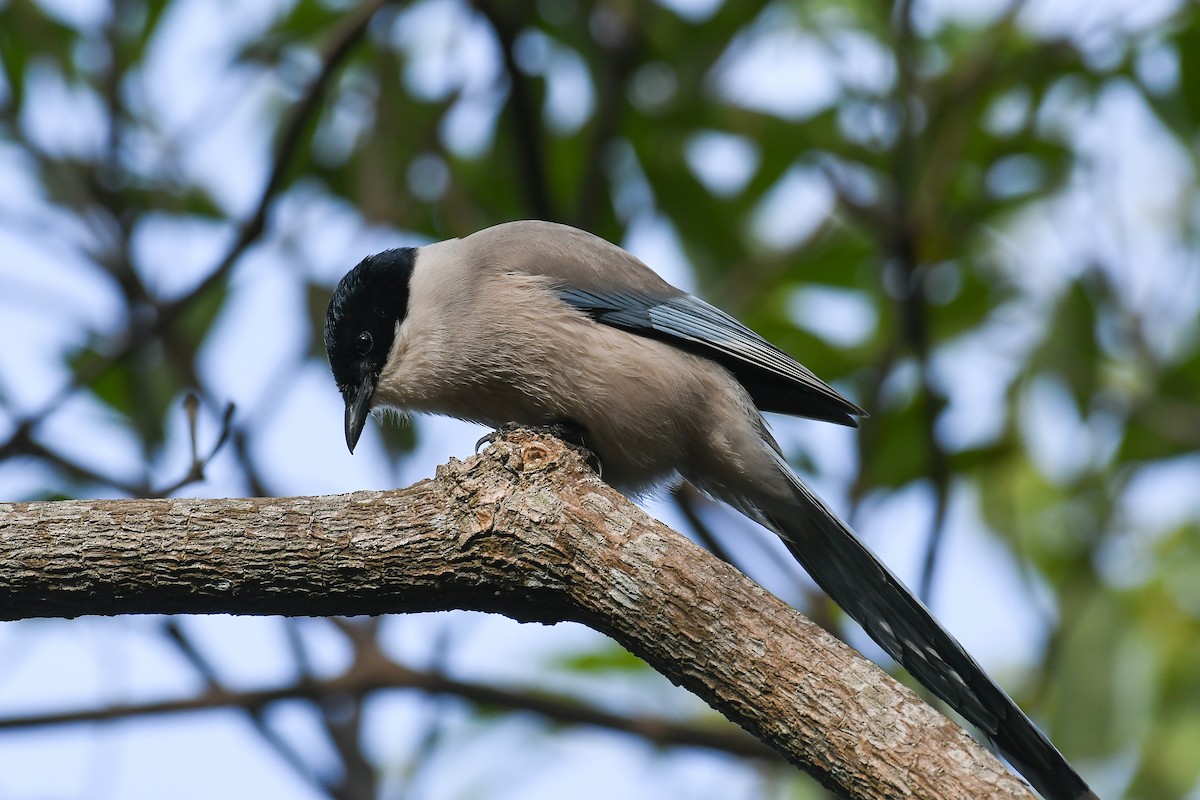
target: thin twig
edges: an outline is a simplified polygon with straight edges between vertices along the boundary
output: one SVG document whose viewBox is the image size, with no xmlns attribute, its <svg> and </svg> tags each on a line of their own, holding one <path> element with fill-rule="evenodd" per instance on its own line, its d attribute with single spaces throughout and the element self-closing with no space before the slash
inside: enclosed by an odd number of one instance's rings
<svg viewBox="0 0 1200 800">
<path fill-rule="evenodd" d="M 198 452 L 197 435 L 198 411 L 199 401 L 195 394 L 189 393 L 185 399 L 185 409 L 188 416 L 192 461 L 186 474 L 175 482 L 154 492 L 147 496 L 165 497 L 192 483 L 203 481 L 205 477 L 205 471 L 208 465 L 229 439 L 232 431 L 232 423 L 236 407 L 234 403 L 228 403 L 223 414 L 221 426 L 216 442 L 205 456 L 201 457 Z"/>
<path fill-rule="evenodd" d="M 503 65 L 510 84 L 510 95 L 506 107 L 512 126 L 513 143 L 518 161 L 517 174 L 523 188 L 528 209 L 535 218 L 557 221 L 546 174 L 544 137 L 540 113 L 528 81 L 522 74 L 516 62 L 515 44 L 522 20 L 509 20 L 505 15 L 510 10 L 520 8 L 522 4 L 479 2 L 474 4 L 494 30 L 500 45 Z M 500 10 L 497 5 L 502 5 L 505 10 Z"/>
<path fill-rule="evenodd" d="M 903 293 L 899 303 L 902 336 L 915 356 L 919 375 L 922 432 L 927 460 L 927 471 L 934 488 L 935 508 L 926 544 L 918 593 L 929 604 L 938 553 L 943 536 L 949 493 L 950 472 L 948 457 L 936 436 L 936 423 L 944 402 L 930 380 L 930 347 L 928 327 L 928 306 L 925 300 L 925 271 L 920 262 L 918 239 L 921 233 L 919 218 L 912 210 L 920 206 L 917 184 L 919 131 L 913 119 L 913 105 L 920 101 L 918 81 L 914 64 L 914 34 L 912 16 L 912 0 L 900 0 L 896 5 L 893 18 L 894 44 L 898 78 L 893 104 L 900 131 L 892 161 L 892 208 L 888 238 L 888 253 L 903 279 Z"/>
<path fill-rule="evenodd" d="M 447 696 L 433 696 L 428 698 L 425 704 L 426 715 L 422 722 L 423 730 L 410 758 L 399 797 L 419 797 L 419 782 L 432 763 L 445 738 L 448 702 Z M 435 635 L 429 669 L 444 673 L 452 650 L 451 621 L 447 620 Z"/>
<path fill-rule="evenodd" d="M 695 506 L 697 499 L 697 492 L 690 484 L 684 483 L 677 487 L 672 493 L 672 499 L 687 521 L 701 544 L 718 558 L 727 563 L 740 568 L 729 553 L 720 542 L 707 524 L 700 516 Z"/>
<path fill-rule="evenodd" d="M 366 0 L 348 19 L 346 23 L 325 49 L 322 67 L 303 95 L 293 107 L 282 129 L 269 176 L 261 192 L 253 212 L 241 226 L 234 243 L 205 279 L 187 294 L 162 306 L 151 322 L 133 319 L 110 354 L 85 368 L 76 369 L 69 382 L 40 409 L 16 423 L 16 430 L 0 448 L 0 458 L 24 451 L 38 425 L 56 411 L 79 389 L 92 383 L 174 322 L 178 315 L 226 277 L 245 252 L 264 232 L 267 212 L 281 188 L 298 150 L 303 133 L 317 110 L 324 91 L 353 48 L 363 38 L 372 17 L 391 0 Z"/>
<path fill-rule="evenodd" d="M 255 730 L 269 746 L 279 754 L 285 763 L 315 789 L 326 793 L 330 790 L 325 786 L 302 756 L 293 749 L 288 742 L 267 724 L 264 705 L 228 703 L 227 707 L 241 707 L 246 711 Z M 228 693 L 216 670 L 183 629 L 176 618 L 168 618 L 164 630 L 167 638 L 194 668 L 208 686 L 208 691 L 199 697 L 236 696 Z"/>
<path fill-rule="evenodd" d="M 21 454 L 43 460 L 51 467 L 60 470 L 74 479 L 109 487 L 129 497 L 143 497 L 149 494 L 148 486 L 123 481 L 110 475 L 103 474 L 72 459 L 32 439 L 28 439 L 23 445 Z"/>
<path fill-rule="evenodd" d="M 337 692 L 323 696 L 317 704 L 324 729 L 342 762 L 341 780 L 330 789 L 339 800 L 369 800 L 377 796 L 377 773 L 364 754 L 361 739 L 362 710 L 365 698 L 361 693 Z M 335 617 L 330 620 L 350 641 L 355 653 L 355 663 L 360 665 L 387 661 L 379 647 L 376 635 L 380 624 L 377 617 L 353 621 Z M 294 639 L 300 653 L 304 679 L 311 683 L 315 678 L 299 640 Z"/>
<path fill-rule="evenodd" d="M 688 725 L 653 716 L 622 716 L 566 698 L 548 696 L 542 691 L 521 692 L 452 679 L 436 671 L 411 670 L 395 664 L 374 661 L 355 666 L 339 677 L 316 681 L 303 681 L 273 689 L 232 692 L 215 687 L 198 696 L 174 700 L 114 705 L 102 708 L 0 718 L 0 731 L 21 730 L 67 724 L 110 722 L 138 717 L 194 712 L 219 708 L 241 708 L 255 713 L 278 701 L 306 699 L 318 702 L 329 695 L 342 694 L 360 697 L 379 690 L 412 689 L 432 695 L 454 697 L 480 707 L 532 713 L 560 724 L 595 727 L 632 734 L 664 747 L 698 747 L 774 763 L 783 763 L 778 754 L 742 731 Z"/>
<path fill-rule="evenodd" d="M 620 129 L 623 114 L 628 108 L 625 91 L 628 80 L 638 62 L 640 20 L 634 17 L 621 26 L 617 42 L 609 44 L 601 43 L 597 67 L 607 67 L 597 77 L 599 97 L 594 114 L 588 154 L 584 161 L 584 173 L 580 181 L 574 217 L 574 225 L 589 231 L 595 226 L 597 212 L 604 196 L 603 188 L 608 148 Z M 636 14 L 640 6 L 634 4 L 629 7 L 631 15 Z"/>
</svg>

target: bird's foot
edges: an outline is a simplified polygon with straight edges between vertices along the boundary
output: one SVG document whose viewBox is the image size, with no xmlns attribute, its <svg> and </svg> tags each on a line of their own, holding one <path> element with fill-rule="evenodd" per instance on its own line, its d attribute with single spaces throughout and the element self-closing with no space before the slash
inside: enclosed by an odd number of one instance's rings
<svg viewBox="0 0 1200 800">
<path fill-rule="evenodd" d="M 569 448 L 579 454 L 598 475 L 602 475 L 602 465 L 597 455 L 588 446 L 586 440 L 586 429 L 576 423 L 555 423 L 539 425 L 531 425 L 509 422 L 501 425 L 477 441 L 475 448 L 476 454 L 486 444 L 492 444 L 498 438 L 519 429 L 524 429 L 539 434 L 551 436 L 560 440 Z"/>
<path fill-rule="evenodd" d="M 475 448 L 476 455 L 485 444 L 489 445 L 493 444 L 495 440 L 507 434 L 519 429 L 529 427 L 513 422 L 509 422 L 496 427 L 496 428 L 476 441 Z"/>
</svg>

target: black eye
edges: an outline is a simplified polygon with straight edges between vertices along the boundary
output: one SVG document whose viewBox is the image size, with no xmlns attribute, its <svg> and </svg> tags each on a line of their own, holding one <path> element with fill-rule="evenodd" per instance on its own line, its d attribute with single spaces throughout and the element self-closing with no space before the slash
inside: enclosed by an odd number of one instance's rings
<svg viewBox="0 0 1200 800">
<path fill-rule="evenodd" d="M 357 350 L 360 354 L 365 355 L 371 351 L 373 344 L 372 336 L 369 332 L 363 331 L 356 337 L 356 346 Z"/>
</svg>

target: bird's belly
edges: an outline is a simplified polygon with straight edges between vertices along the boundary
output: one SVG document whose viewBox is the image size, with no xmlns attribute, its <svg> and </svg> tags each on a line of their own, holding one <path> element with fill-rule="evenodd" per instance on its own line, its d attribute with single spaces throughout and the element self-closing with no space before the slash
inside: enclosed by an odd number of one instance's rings
<svg viewBox="0 0 1200 800">
<path fill-rule="evenodd" d="M 677 466 L 683 456 L 680 445 L 689 439 L 679 428 L 679 415 L 666 403 L 640 403 L 638 398 L 607 391 L 600 387 L 583 385 L 571 376 L 547 370 L 539 372 L 540 380 L 484 380 L 458 384 L 426 408 L 413 409 L 444 414 L 494 427 L 512 423 L 533 427 L 561 425 L 582 435 L 584 445 L 596 455 L 605 481 L 623 491 L 640 493 L 675 478 Z"/>
</svg>

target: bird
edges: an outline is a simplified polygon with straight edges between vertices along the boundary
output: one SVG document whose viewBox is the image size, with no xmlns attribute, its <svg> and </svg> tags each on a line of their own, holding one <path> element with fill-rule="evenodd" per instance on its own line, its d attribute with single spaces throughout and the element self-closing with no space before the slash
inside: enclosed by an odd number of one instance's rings
<svg viewBox="0 0 1200 800">
<path fill-rule="evenodd" d="M 365 258 L 339 280 L 326 311 L 324 338 L 332 373 L 343 399 L 345 443 L 352 454 L 374 409 L 445 415 L 490 426 L 558 427 L 575 432 L 600 464 L 604 481 L 636 496 L 682 479 L 773 531 L 821 589 L 911 675 L 981 731 L 1047 800 L 1084 800 L 1097 797 L 1044 734 L 890 570 L 792 470 L 768 428 L 762 412 L 775 412 L 855 427 L 866 413 L 790 356 L 717 307 L 671 285 L 632 254 L 602 238 L 563 224 L 525 219 L 496 225 L 461 238 L 384 251 Z"/>
</svg>

